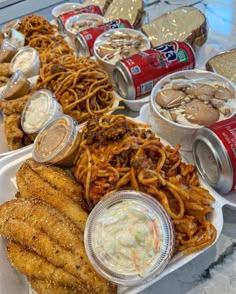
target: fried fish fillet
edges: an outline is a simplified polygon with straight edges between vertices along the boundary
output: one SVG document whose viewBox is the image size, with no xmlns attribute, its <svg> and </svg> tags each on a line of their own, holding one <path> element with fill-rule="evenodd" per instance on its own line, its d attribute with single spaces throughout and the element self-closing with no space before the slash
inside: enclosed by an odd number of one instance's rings
<svg viewBox="0 0 236 294">
<path fill-rule="evenodd" d="M 6 115 L 17 114 L 15 113 L 21 114 L 27 102 L 31 96 L 32 95 L 26 95 L 14 100 L 4 100 L 0 101 L 0 111 L 1 111 Z"/>
<path fill-rule="evenodd" d="M 57 285 L 51 283 L 47 281 L 43 280 L 28 278 L 28 280 L 30 283 L 32 288 L 40 294 L 83 294 L 94 294 L 90 292 L 81 291 L 81 289 L 77 289 L 69 287 Z"/>
<path fill-rule="evenodd" d="M 74 252 L 83 246 L 83 236 L 80 230 L 67 218 L 58 211 L 46 203 L 36 199 L 16 199 L 5 203 L 5 204 L 0 207 L 0 214 L 2 218 L 9 219 L 17 219 L 28 222 L 34 227 L 49 235 L 51 239 L 57 242 L 63 247 Z"/>
<path fill-rule="evenodd" d="M 6 63 L 2 62 L 4 63 L 0 63 L 0 76 L 9 77 L 11 77 L 12 73 L 10 69 L 10 63 L 4 62 Z"/>
<path fill-rule="evenodd" d="M 14 150 L 18 149 L 22 147 L 22 139 L 24 135 L 21 129 L 20 128 L 20 121 L 21 115 L 19 114 L 15 114 L 16 113 L 4 117 L 4 129 L 7 142 L 9 150 Z"/>
<path fill-rule="evenodd" d="M 67 217 L 83 232 L 87 218 L 87 213 L 71 198 L 66 195 L 61 191 L 53 187 L 41 177 L 26 163 L 24 163 L 17 172 L 16 176 L 16 180 L 19 190 L 21 197 L 26 198 L 33 198 L 40 199 L 58 210 Z"/>
<path fill-rule="evenodd" d="M 49 167 L 43 164 L 41 164 L 32 159 L 28 159 L 26 162 L 32 170 L 36 172 L 43 180 L 51 185 L 55 189 L 60 191 L 64 194 L 80 204 L 81 206 L 82 202 L 82 187 L 77 183 L 75 181 L 69 174 L 62 169 L 55 166 L 51 166 Z"/>
<path fill-rule="evenodd" d="M 3 209 L 0 209 L 0 235 L 6 238 L 18 243 L 25 248 L 29 250 L 34 252 L 43 257 L 49 262 L 73 275 L 79 279 L 86 284 L 87 288 L 92 291 L 94 290 L 100 293 L 114 293 L 114 288 L 111 284 L 100 277 L 94 272 L 91 266 L 86 265 L 82 256 L 80 257 L 65 249 L 57 243 L 52 240 L 49 236 L 38 229 L 34 228 L 31 224 L 21 220 L 17 219 L 10 218 L 5 217 L 4 213 L 2 214 Z"/>
<path fill-rule="evenodd" d="M 4 76 L 0 76 L 0 87 L 2 87 L 6 85 L 8 83 L 9 79 L 9 78 Z"/>
<path fill-rule="evenodd" d="M 47 281 L 49 283 L 65 286 L 78 288 L 84 286 L 79 279 L 65 271 L 60 268 L 55 267 L 52 263 L 50 263 L 44 258 L 32 251 L 27 250 L 22 246 L 12 241 L 9 241 L 7 247 L 8 257 L 12 263 L 15 267 L 17 269 L 22 273 L 31 278 L 36 279 Z M 87 287 L 84 287 L 84 290 L 87 291 Z"/>
</svg>

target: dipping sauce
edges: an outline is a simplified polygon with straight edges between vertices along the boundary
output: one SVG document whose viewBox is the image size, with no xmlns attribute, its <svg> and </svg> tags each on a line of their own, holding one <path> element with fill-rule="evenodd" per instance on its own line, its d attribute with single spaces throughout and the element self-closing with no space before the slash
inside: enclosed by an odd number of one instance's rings
<svg viewBox="0 0 236 294">
<path fill-rule="evenodd" d="M 36 161 L 40 162 L 56 164 L 66 166 L 70 166 L 75 162 L 77 150 L 79 146 L 80 140 L 80 136 L 78 124 L 76 120 L 69 116 L 64 115 L 52 121 L 41 130 L 37 136 L 34 142 L 33 151 L 33 157 Z"/>
<path fill-rule="evenodd" d="M 5 62 L 10 62 L 13 58 L 17 52 L 17 50 L 16 46 L 6 39 L 4 39 L 2 45 L 0 49 L 0 63 Z"/>
<path fill-rule="evenodd" d="M 22 113 L 21 120 L 21 126 L 25 133 L 29 134 L 33 134 L 37 133 L 47 124 L 54 119 L 63 114 L 62 108 L 60 104 L 56 100 L 54 94 L 50 91 L 45 89 L 41 89 L 33 94 L 27 103 Z"/>
<path fill-rule="evenodd" d="M 161 115 L 170 120 L 180 124 L 195 127 L 199 127 L 209 125 L 218 121 L 220 121 L 232 116 L 236 109 L 236 101 L 235 92 L 222 82 L 207 80 L 207 78 L 201 78 L 193 80 L 184 79 L 178 78 L 180 79 L 173 79 L 168 83 L 166 83 L 162 89 L 157 93 L 156 98 L 157 107 Z"/>
<path fill-rule="evenodd" d="M 18 69 L 19 69 L 24 73 L 26 77 L 31 77 L 37 75 L 39 72 L 40 63 L 39 58 L 38 52 L 33 48 L 29 47 L 22 47 L 14 57 L 11 62 L 10 67 L 12 71 L 13 72 L 14 72 Z"/>
<path fill-rule="evenodd" d="M 144 193 L 133 191 L 119 191 L 107 196 L 100 201 L 92 211 L 86 224 L 85 235 L 86 252 L 91 262 L 101 275 L 107 273 L 106 277 L 117 283 L 126 285 L 137 284 L 148 278 L 153 274 L 155 275 L 161 271 L 168 262 L 171 257 L 174 248 L 173 229 L 169 217 L 159 203 L 154 199 Z"/>
<path fill-rule="evenodd" d="M 12 75 L 12 76 L 6 85 L 0 96 L 1 99 L 12 100 L 10 99 L 15 99 L 21 97 L 25 95 L 29 92 L 31 88 L 31 84 L 30 83 L 25 76 L 22 71 L 18 70 Z"/>
</svg>

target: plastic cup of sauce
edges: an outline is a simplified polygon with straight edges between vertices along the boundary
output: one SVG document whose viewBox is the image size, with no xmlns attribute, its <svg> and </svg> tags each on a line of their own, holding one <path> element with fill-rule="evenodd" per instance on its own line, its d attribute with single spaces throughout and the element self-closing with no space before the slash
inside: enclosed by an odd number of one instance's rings
<svg viewBox="0 0 236 294">
<path fill-rule="evenodd" d="M 38 75 L 40 67 L 40 61 L 38 51 L 31 47 L 22 47 L 17 53 L 12 60 L 10 64 L 10 69 L 13 73 L 14 72 L 19 69 L 20 70 L 24 73 L 27 78 L 29 78 Z"/>
<path fill-rule="evenodd" d="M 28 134 L 36 134 L 49 123 L 53 120 L 63 115 L 62 107 L 57 101 L 55 95 L 50 91 L 46 89 L 41 89 L 33 94 L 25 106 L 21 116 L 21 125 L 24 132 Z"/>
<path fill-rule="evenodd" d="M 41 130 L 37 136 L 34 142 L 33 149 L 33 158 L 37 161 L 43 163 L 48 163 L 66 166 L 70 166 L 75 163 L 77 157 L 77 153 L 79 146 L 81 137 L 79 130 L 79 126 L 76 120 L 71 117 L 67 115 L 64 115 L 52 121 Z"/>
<path fill-rule="evenodd" d="M 103 198 L 95 207 L 90 214 L 86 224 L 84 236 L 86 252 L 91 263 L 99 274 L 103 275 L 107 279 L 115 283 L 127 286 L 132 286 L 144 283 L 154 278 L 161 273 L 170 260 L 172 256 L 174 248 L 174 231 L 171 219 L 159 202 L 152 197 L 141 192 L 124 190 L 123 191 L 115 192 Z"/>
<path fill-rule="evenodd" d="M 17 49 L 15 45 L 10 42 L 9 40 L 5 39 L 4 38 L 2 45 L 0 49 L 0 62 L 10 62 L 16 54 L 17 53 Z"/>
</svg>

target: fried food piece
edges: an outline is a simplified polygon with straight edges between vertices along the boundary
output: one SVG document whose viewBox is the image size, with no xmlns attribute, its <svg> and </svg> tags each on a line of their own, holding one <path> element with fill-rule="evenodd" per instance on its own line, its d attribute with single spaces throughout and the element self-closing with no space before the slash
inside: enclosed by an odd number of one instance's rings
<svg viewBox="0 0 236 294">
<path fill-rule="evenodd" d="M 6 115 L 17 114 L 21 114 L 27 102 L 31 96 L 32 95 L 26 95 L 17 99 L 11 100 L 4 100 L 0 101 L 0 111 L 1 111 Z"/>
<path fill-rule="evenodd" d="M 2 87 L 6 85 L 9 80 L 9 78 L 4 76 L 0 76 L 0 87 Z"/>
<path fill-rule="evenodd" d="M 26 162 L 30 167 L 33 170 L 46 182 L 48 183 L 54 188 L 59 191 L 60 191 L 80 204 L 82 203 L 82 187 L 77 183 L 75 181 L 69 174 L 62 169 L 58 167 L 54 166 L 49 167 L 43 164 L 41 164 L 32 159 L 28 159 Z"/>
<path fill-rule="evenodd" d="M 2 216 L 7 219 L 11 219 L 12 218 L 21 220 L 31 224 L 34 227 L 49 235 L 50 235 L 51 239 L 57 242 L 63 247 L 74 252 L 79 250 L 77 249 L 83 246 L 83 235 L 77 227 L 68 219 L 58 211 L 44 202 L 36 199 L 25 199 L 21 199 L 17 199 L 7 202 L 2 206 L 0 208 L 0 212 Z M 63 236 L 63 239 L 58 237 Z"/>
<path fill-rule="evenodd" d="M 12 114 L 8 116 L 5 116 L 4 119 L 4 127 L 7 143 L 9 150 L 15 150 L 21 148 L 23 145 L 22 140 L 24 135 L 21 129 L 20 128 L 20 118 L 21 118 L 20 114 Z"/>
<path fill-rule="evenodd" d="M 6 63 L 6 62 L 4 63 L 0 63 L 0 76 L 3 77 L 11 77 L 12 73 L 10 69 L 10 63 Z"/>
<path fill-rule="evenodd" d="M 79 290 L 69 287 L 65 287 L 58 285 L 53 284 L 44 280 L 41 280 L 28 278 L 28 280 L 30 283 L 32 288 L 37 291 L 38 294 L 56 294 L 54 293 L 61 294 L 85 294 L 89 293 L 88 294 L 92 293 L 88 291 L 89 292 Z"/>
<path fill-rule="evenodd" d="M 31 218 L 20 219 L 20 211 L 24 216 L 24 206 L 20 205 L 20 208 L 16 208 L 19 200 L 14 201 L 10 201 L 0 206 L 0 235 L 17 243 L 26 249 L 34 252 L 46 259 L 50 263 L 57 267 L 62 269 L 79 279 L 90 291 L 89 293 L 94 293 L 91 291 L 98 291 L 98 293 L 114 293 L 114 287 L 102 278 L 98 276 L 87 261 L 87 257 L 84 249 L 82 246 L 75 253 L 62 247 L 59 243 L 51 239 L 51 234 L 44 232 L 36 227 L 35 224 L 32 224 Z M 64 236 L 58 233 L 58 239 Z M 42 211 L 41 215 L 43 215 L 44 206 L 41 207 Z M 12 205 L 13 207 L 13 211 L 11 211 Z M 39 218 L 40 214 L 36 217 Z"/>
<path fill-rule="evenodd" d="M 44 258 L 32 251 L 27 250 L 22 246 L 12 241 L 8 243 L 7 249 L 8 257 L 12 263 L 15 267 L 17 269 L 22 273 L 31 278 L 37 279 L 44 280 L 49 283 L 57 284 L 63 286 L 75 287 L 79 287 L 81 283 L 76 277 L 61 269 L 56 267 L 51 263 L 50 263 Z"/>
<path fill-rule="evenodd" d="M 87 214 L 73 199 L 69 197 L 59 190 L 53 187 L 36 173 L 35 171 L 31 169 L 29 165 L 25 162 L 20 168 L 17 172 L 16 176 L 16 180 L 19 190 L 21 197 L 26 198 L 33 198 L 40 199 L 44 201 L 58 210 L 67 217 L 83 232 L 87 218 Z M 51 167 L 46 167 L 50 170 Z"/>
</svg>

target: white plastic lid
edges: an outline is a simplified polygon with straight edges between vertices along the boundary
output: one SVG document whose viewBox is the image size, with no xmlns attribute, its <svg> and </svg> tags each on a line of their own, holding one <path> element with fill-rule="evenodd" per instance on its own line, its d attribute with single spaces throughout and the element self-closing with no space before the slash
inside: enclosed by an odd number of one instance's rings
<svg viewBox="0 0 236 294">
<path fill-rule="evenodd" d="M 84 236 L 85 246 L 86 252 L 91 263 L 97 271 L 100 274 L 112 282 L 126 286 L 130 286 L 145 283 L 159 275 L 168 263 L 172 256 L 174 248 L 174 231 L 171 219 L 158 201 L 144 193 L 135 191 L 123 190 L 124 191 L 115 192 L 103 198 L 95 207 L 90 214 L 86 224 Z M 144 234 L 147 237 L 143 238 Z"/>
</svg>

